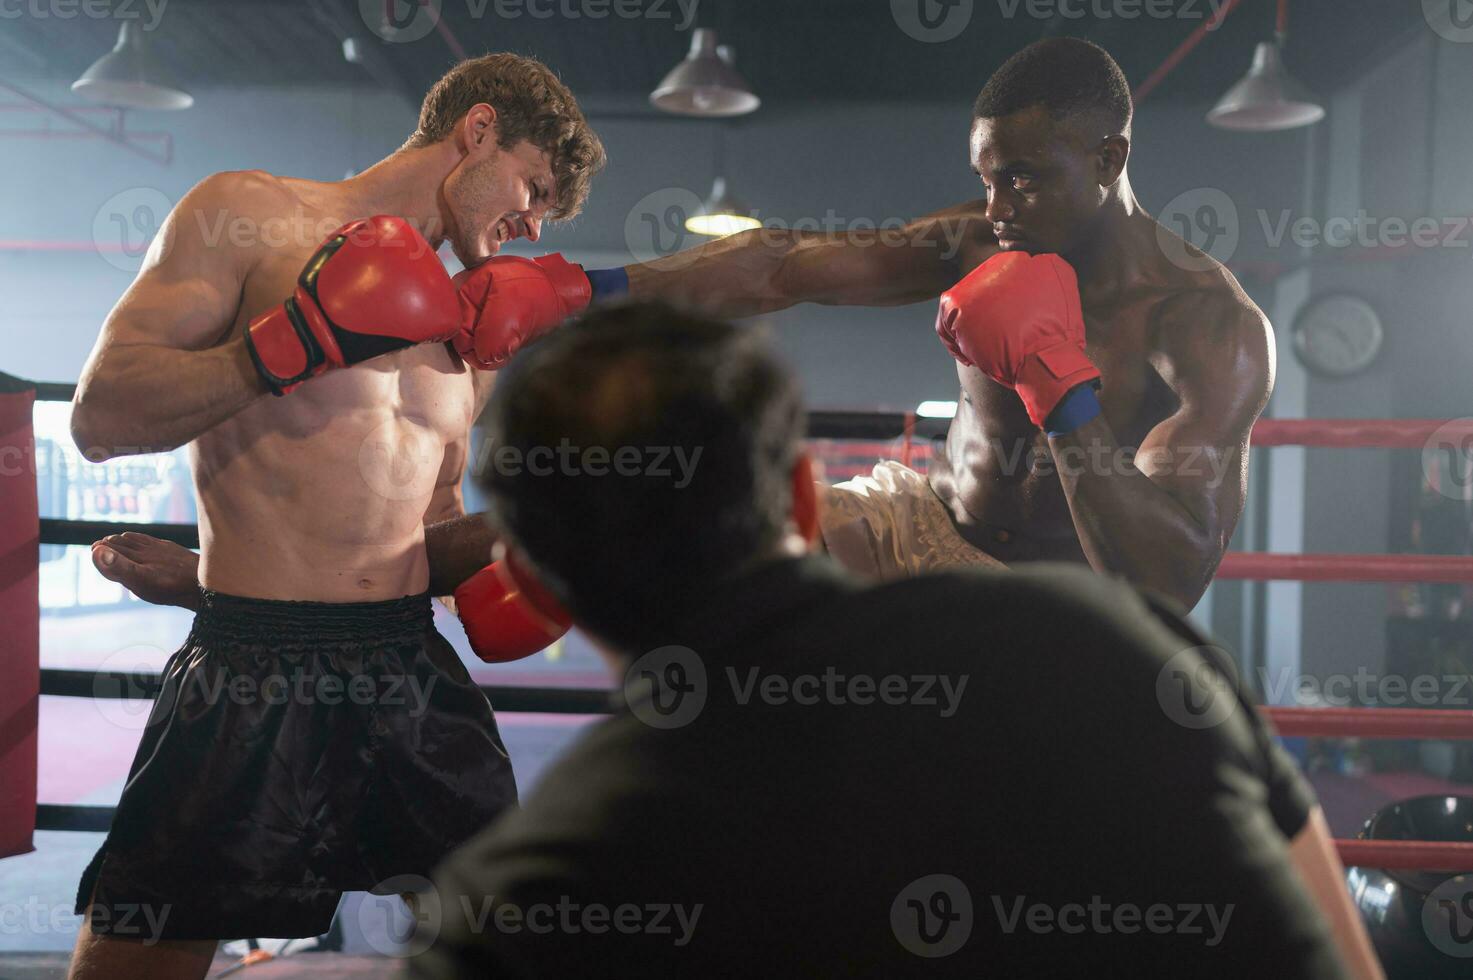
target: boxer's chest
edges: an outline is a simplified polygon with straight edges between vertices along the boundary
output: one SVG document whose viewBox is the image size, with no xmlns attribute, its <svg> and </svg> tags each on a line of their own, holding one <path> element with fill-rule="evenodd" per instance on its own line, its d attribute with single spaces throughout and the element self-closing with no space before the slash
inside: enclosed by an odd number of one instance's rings
<svg viewBox="0 0 1473 980">
<path fill-rule="evenodd" d="M 1174 412 L 1179 402 L 1152 363 L 1153 351 L 1149 326 L 1154 304 L 1143 301 L 1085 311 L 1086 352 L 1101 372 L 1100 400 L 1103 413 L 1121 446 L 1136 446 L 1150 430 Z M 988 433 L 996 437 L 1036 440 L 1046 448 L 1046 439 L 1030 420 L 1020 400 L 1014 392 L 975 369 L 962 369 L 961 374 L 967 408 L 976 412 Z"/>
<path fill-rule="evenodd" d="M 1179 402 L 1152 362 L 1155 352 L 1151 339 L 1151 319 L 1154 314 L 1154 304 L 1142 302 L 1094 313 L 1086 310 L 1086 351 L 1101 373 L 1100 404 L 1120 446 L 1136 447 L 1149 431 L 1176 411 Z"/>
<path fill-rule="evenodd" d="M 271 419 L 272 426 L 304 437 L 321 430 L 326 420 L 357 416 L 363 425 L 379 418 L 411 419 L 415 426 L 443 437 L 444 443 L 460 440 L 470 425 L 474 402 L 473 374 L 446 344 L 425 344 L 372 359 L 346 369 L 329 372 L 302 385 L 286 398 L 264 400 L 252 406 Z M 301 270 L 318 248 L 318 242 L 304 241 L 272 249 L 260 258 L 244 285 L 232 336 L 241 333 L 253 318 L 283 302 L 296 288 Z"/>
</svg>

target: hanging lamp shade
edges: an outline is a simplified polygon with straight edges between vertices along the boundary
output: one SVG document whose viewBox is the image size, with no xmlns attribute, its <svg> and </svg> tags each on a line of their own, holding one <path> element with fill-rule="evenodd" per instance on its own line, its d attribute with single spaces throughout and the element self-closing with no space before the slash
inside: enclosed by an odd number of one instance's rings
<svg viewBox="0 0 1473 980">
<path fill-rule="evenodd" d="M 686 58 L 669 73 L 650 96 L 651 103 L 661 110 L 675 114 L 711 118 L 730 117 L 748 114 L 759 108 L 761 101 L 734 66 L 730 47 L 718 47 L 716 31 L 698 28 L 694 33 L 691 49 Z"/>
<path fill-rule="evenodd" d="M 1207 115 L 1207 120 L 1211 125 L 1225 129 L 1255 132 L 1271 132 L 1310 125 L 1324 118 L 1325 111 L 1309 90 L 1290 75 L 1283 65 L 1279 45 L 1271 41 L 1257 44 L 1252 65 L 1247 75 L 1230 89 Z"/>
<path fill-rule="evenodd" d="M 90 66 L 71 86 L 72 91 L 89 100 L 117 107 L 152 110 L 178 110 L 190 108 L 194 101 L 193 96 L 183 89 L 150 50 L 146 37 L 135 21 L 123 21 L 116 46 Z"/>
</svg>

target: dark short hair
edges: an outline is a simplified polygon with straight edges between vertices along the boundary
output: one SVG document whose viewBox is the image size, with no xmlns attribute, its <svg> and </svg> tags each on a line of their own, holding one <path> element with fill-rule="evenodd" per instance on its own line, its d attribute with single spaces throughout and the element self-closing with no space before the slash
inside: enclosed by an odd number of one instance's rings
<svg viewBox="0 0 1473 980">
<path fill-rule="evenodd" d="M 792 506 L 791 471 L 802 446 L 804 419 L 797 382 L 757 331 L 680 312 L 662 303 L 640 302 L 599 307 L 519 353 L 498 380 L 485 418 L 488 447 L 476 460 L 476 476 L 491 499 L 492 518 L 527 556 L 544 584 L 589 629 L 618 644 L 639 644 L 661 623 L 678 617 L 733 573 L 770 553 L 783 534 Z M 547 452 L 568 447 L 576 465 L 548 464 Z M 534 473 L 534 449 L 544 450 Z M 628 465 L 615 467 L 621 449 Z"/>
<path fill-rule="evenodd" d="M 1035 106 L 1043 106 L 1056 120 L 1078 112 L 1099 111 L 1105 115 L 1116 132 L 1127 132 L 1133 113 L 1133 104 L 1128 83 L 1118 64 L 1103 48 L 1089 41 L 1070 38 L 1049 38 L 1032 43 L 1012 56 L 992 74 L 974 104 L 974 119 L 1004 117 Z"/>
</svg>

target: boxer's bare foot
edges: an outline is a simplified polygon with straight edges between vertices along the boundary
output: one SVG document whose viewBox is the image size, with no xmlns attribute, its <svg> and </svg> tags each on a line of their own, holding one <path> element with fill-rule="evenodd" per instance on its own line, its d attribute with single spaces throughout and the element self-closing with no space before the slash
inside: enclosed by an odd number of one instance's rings
<svg viewBox="0 0 1473 980">
<path fill-rule="evenodd" d="M 135 532 L 126 532 L 105 537 L 92 545 L 92 562 L 103 577 L 121 584 L 141 599 L 154 604 L 177 606 L 197 610 L 199 601 L 198 574 L 198 554 L 177 544 Z"/>
</svg>

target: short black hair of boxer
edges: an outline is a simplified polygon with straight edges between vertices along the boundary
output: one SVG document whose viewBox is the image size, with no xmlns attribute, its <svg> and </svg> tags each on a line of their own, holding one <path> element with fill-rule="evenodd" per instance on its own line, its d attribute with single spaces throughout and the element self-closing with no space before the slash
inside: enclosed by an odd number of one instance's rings
<svg viewBox="0 0 1473 980">
<path fill-rule="evenodd" d="M 544 583 L 587 628 L 622 646 L 659 642 L 659 624 L 671 622 L 746 565 L 771 553 L 785 531 L 792 506 L 791 473 L 802 446 L 805 420 L 797 382 L 758 331 L 677 311 L 662 303 L 638 302 L 596 308 L 520 352 L 498 379 L 486 416 L 489 448 L 477 456 L 477 478 L 491 499 L 493 518 L 528 557 Z M 624 473 L 614 465 L 624 453 Z"/>
<path fill-rule="evenodd" d="M 1061 119 L 1073 113 L 1095 111 L 1103 112 L 1116 133 L 1128 132 L 1133 113 L 1133 105 L 1128 82 L 1115 60 L 1101 47 L 1089 41 L 1070 38 L 1048 38 L 1031 44 L 1015 54 L 994 72 L 980 93 L 974 105 L 974 119 L 1004 117 L 1035 106 L 1043 106 L 1054 118 Z"/>
</svg>

